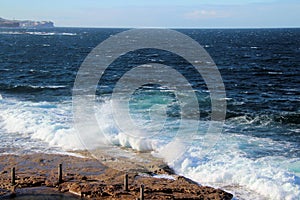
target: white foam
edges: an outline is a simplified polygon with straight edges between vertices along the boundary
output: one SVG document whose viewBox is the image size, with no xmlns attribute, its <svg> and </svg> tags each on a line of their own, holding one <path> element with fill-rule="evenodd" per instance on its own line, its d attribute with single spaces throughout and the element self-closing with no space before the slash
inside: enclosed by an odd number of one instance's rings
<svg viewBox="0 0 300 200">
<path fill-rule="evenodd" d="M 60 147 L 65 150 L 71 150 L 82 149 L 83 147 L 72 125 L 71 108 L 71 102 L 60 103 L 42 102 L 35 102 L 19 101 L 11 99 L 3 99 L 0 105 L 1 116 L 0 117 L 0 128 L 7 134 L 15 134 L 15 137 L 20 138 L 29 138 L 32 140 L 41 140 L 48 143 L 51 147 Z M 18 145 L 17 139 L 14 145 Z M 27 142 L 25 140 L 21 142 Z"/>
<path fill-rule="evenodd" d="M 271 71 L 266 73 L 273 75 L 279 75 L 284 73 L 282 72 L 277 72 Z"/>
<path fill-rule="evenodd" d="M 151 139 L 145 138 L 134 137 L 134 133 L 124 133 L 117 128 L 111 115 L 110 102 L 106 102 L 97 108 L 97 119 L 102 131 L 106 132 L 109 141 L 117 145 L 126 147 L 141 151 L 155 151 L 154 155 L 158 155 L 164 158 L 173 169 L 178 173 L 205 185 L 217 186 L 222 188 L 226 188 L 235 194 L 237 198 L 244 199 L 258 199 L 258 197 L 270 199 L 283 199 L 292 200 L 297 199 L 300 195 L 300 179 L 299 174 L 300 158 L 289 158 L 275 155 L 258 158 L 249 158 L 243 148 L 250 146 L 258 149 L 270 151 L 277 151 L 291 148 L 288 142 L 280 142 L 267 138 L 259 138 L 238 134 L 232 134 L 224 135 L 216 146 L 212 148 L 210 153 L 202 158 L 201 148 L 195 144 L 191 144 L 188 148 L 179 141 L 174 141 L 165 146 L 170 141 L 166 135 L 155 135 Z M 11 134 L 13 139 L 10 141 L 6 141 L 7 146 L 12 145 L 19 145 L 19 148 L 31 148 L 35 148 L 35 151 L 50 151 L 43 143 L 39 144 L 31 141 L 45 141 L 49 146 L 60 147 L 66 150 L 82 149 L 83 147 L 72 125 L 72 107 L 71 102 L 62 102 L 58 103 L 21 101 L 5 98 L 1 100 L 0 109 L 0 141 L 2 142 L 8 137 L 2 137 L 3 131 L 7 134 Z M 245 125 L 253 123 L 253 119 L 249 120 L 243 117 L 232 119 L 231 123 L 241 123 Z"/>
<path fill-rule="evenodd" d="M 61 35 L 70 36 L 76 36 L 78 34 L 74 33 L 70 33 L 64 32 L 65 33 L 60 33 Z"/>
<path fill-rule="evenodd" d="M 35 89 L 54 89 L 65 88 L 68 86 L 64 85 L 51 85 L 45 86 L 33 85 L 29 85 L 27 86 Z M 22 86 L 24 85 L 19 85 Z M 17 87 L 19 86 L 14 86 Z"/>
<path fill-rule="evenodd" d="M 138 151 L 151 151 L 155 149 L 155 147 L 158 143 L 156 139 L 152 137 L 146 138 L 148 137 L 139 137 L 137 132 L 136 134 L 135 132 L 136 131 L 132 129 L 130 133 L 126 133 L 121 130 L 116 124 L 113 117 L 112 112 L 111 103 L 112 102 L 108 101 L 107 102 L 100 104 L 96 107 L 96 118 L 98 122 L 98 124 L 100 128 L 103 133 L 111 143 L 124 147 L 131 148 Z"/>
<path fill-rule="evenodd" d="M 153 145 L 154 141 L 152 140 L 141 138 L 136 138 L 131 136 L 124 133 L 119 133 L 117 136 L 112 139 L 113 143 L 120 145 L 124 147 L 131 148 L 138 151 L 152 151 L 153 149 Z"/>
<path fill-rule="evenodd" d="M 282 150 L 290 145 L 285 142 L 276 142 L 269 138 L 259 138 L 238 134 L 231 134 L 221 138 L 219 144 L 211 149 L 211 153 L 203 157 L 200 147 L 193 145 L 187 147 L 182 141 L 175 140 L 171 143 L 159 141 L 151 140 L 142 140 L 137 137 L 133 137 L 133 133 L 128 134 L 120 132 L 114 125 L 108 104 L 105 104 L 100 110 L 102 115 L 99 119 L 99 123 L 101 122 L 103 129 L 109 132 L 114 136 L 112 141 L 116 144 L 135 149 L 139 151 L 150 150 L 154 150 L 153 155 L 157 155 L 164 158 L 173 169 L 178 173 L 194 180 L 201 184 L 215 186 L 223 188 L 230 188 L 230 191 L 235 194 L 237 198 L 242 199 L 288 199 L 286 200 L 295 199 L 300 195 L 300 188 L 299 177 L 292 171 L 286 168 L 286 166 L 295 167 L 300 160 L 292 161 L 297 164 L 292 164 L 290 159 L 276 156 L 270 156 L 252 159 L 247 157 L 246 153 L 241 147 L 255 146 L 263 150 L 272 151 Z M 259 119 L 248 119 L 245 117 L 240 117 L 232 120 L 230 124 L 237 122 L 245 125 L 252 124 Z M 106 125 L 102 124 L 106 121 Z"/>
<path fill-rule="evenodd" d="M 51 85 L 47 86 L 37 86 L 35 87 L 45 88 L 54 89 L 65 88 L 68 86 L 62 85 Z"/>
<path fill-rule="evenodd" d="M 5 131 L 6 134 L 17 134 L 13 137 L 30 138 L 34 140 L 40 140 L 47 143 L 51 147 L 60 147 L 65 150 L 73 150 L 84 149 L 84 146 L 89 144 L 82 144 L 73 126 L 72 113 L 72 106 L 71 102 L 54 103 L 50 102 L 40 102 L 20 101 L 12 99 L 6 99 L 1 102 L 0 107 L 1 114 L 0 119 L 0 129 Z M 128 133 L 120 132 L 113 124 L 113 120 L 106 109 L 102 109 L 98 116 L 102 116 L 99 126 L 107 133 L 106 136 L 111 143 L 139 151 L 152 151 L 158 143 L 154 140 L 136 137 L 134 137 L 134 133 L 126 134 Z M 104 108 L 109 109 L 109 103 L 105 103 Z M 20 145 L 21 149 L 25 146 Z M 58 88 L 63 86 L 54 86 Z M 22 142 L 26 142 L 26 140 L 22 140 Z"/>
<path fill-rule="evenodd" d="M 197 156 L 201 155 L 200 149 L 196 147 L 192 147 L 178 160 L 174 162 L 170 162 L 169 165 L 174 168 L 176 172 L 205 185 L 218 186 L 222 188 L 232 188 L 231 192 L 235 193 L 236 188 L 240 188 L 236 190 L 252 191 L 254 200 L 255 196 L 259 196 L 263 199 L 281 200 L 284 199 L 290 200 L 297 199 L 300 195 L 300 179 L 297 175 L 287 168 L 288 164 L 293 162 L 299 163 L 300 159 L 289 159 L 277 156 L 269 156 L 256 159 L 251 159 L 244 156 L 244 152 L 240 151 L 237 145 L 234 145 L 239 138 L 239 137 L 236 138 L 222 139 L 220 143 L 214 148 L 210 154 L 203 158 Z M 250 199 L 252 198 L 239 193 L 241 199 Z M 244 194 L 249 195 L 249 193 Z"/>
<path fill-rule="evenodd" d="M 49 36 L 56 35 L 71 36 L 75 36 L 78 34 L 74 33 L 70 33 L 66 32 L 61 33 L 57 32 L 47 32 L 33 31 L 29 32 L 31 31 L 26 31 L 28 32 L 24 32 L 24 34 L 37 35 Z"/>
</svg>

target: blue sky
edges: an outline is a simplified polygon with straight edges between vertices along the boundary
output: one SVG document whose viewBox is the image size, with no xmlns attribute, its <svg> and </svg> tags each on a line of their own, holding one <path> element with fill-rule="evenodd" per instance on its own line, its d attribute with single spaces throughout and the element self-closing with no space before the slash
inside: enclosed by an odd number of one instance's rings
<svg viewBox="0 0 300 200">
<path fill-rule="evenodd" d="M 300 0 L 50 0 L 0 0 L 0 17 L 11 19 L 49 20 L 54 21 L 56 26 L 81 27 L 157 27 L 169 28 L 177 27 L 218 28 L 244 28 L 253 27 L 257 28 L 270 27 L 300 27 Z"/>
</svg>

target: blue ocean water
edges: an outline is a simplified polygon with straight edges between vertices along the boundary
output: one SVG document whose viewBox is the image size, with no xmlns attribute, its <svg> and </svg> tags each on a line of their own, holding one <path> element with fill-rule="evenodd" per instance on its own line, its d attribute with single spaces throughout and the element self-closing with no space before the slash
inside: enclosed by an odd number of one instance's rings
<svg viewBox="0 0 300 200">
<path fill-rule="evenodd" d="M 195 143 L 176 160 L 167 160 L 177 173 L 182 174 L 202 184 L 217 186 L 233 192 L 238 199 L 299 199 L 300 193 L 300 118 L 299 114 L 300 88 L 300 29 L 180 29 L 179 31 L 189 36 L 201 44 L 213 58 L 222 76 L 226 91 L 227 109 L 226 120 L 222 134 L 217 143 L 204 158 L 200 152 L 200 147 Z M 55 28 L 42 30 L 8 29 L 0 29 L 0 150 L 1 154 L 15 153 L 20 154 L 36 152 L 54 152 L 67 153 L 66 150 L 83 149 L 82 145 L 75 133 L 72 116 L 72 90 L 78 69 L 85 58 L 96 45 L 113 35 L 126 30 L 122 29 Z M 185 75 L 195 91 L 200 105 L 202 123 L 200 128 L 206 131 L 211 112 L 209 91 L 204 81 L 193 73 L 185 61 L 170 53 L 152 49 L 143 49 L 128 53 L 118 58 L 99 82 L 97 90 L 97 119 L 103 130 L 110 134 L 115 144 L 141 151 L 149 150 L 159 154 L 160 147 L 168 143 L 179 128 L 180 108 L 172 91 L 158 85 L 146 85 L 135 92 L 130 105 L 131 115 L 138 125 L 154 135 L 154 141 L 141 141 L 130 137 L 118 130 L 110 114 L 110 96 L 115 82 L 130 67 L 145 63 L 157 63 L 176 66 L 179 72 Z M 164 132 L 159 132 L 162 128 L 160 123 L 152 124 L 151 117 L 165 122 Z M 159 112 L 149 113 L 149 109 L 154 105 Z M 188 126 L 183 129 L 189 133 Z"/>
</svg>

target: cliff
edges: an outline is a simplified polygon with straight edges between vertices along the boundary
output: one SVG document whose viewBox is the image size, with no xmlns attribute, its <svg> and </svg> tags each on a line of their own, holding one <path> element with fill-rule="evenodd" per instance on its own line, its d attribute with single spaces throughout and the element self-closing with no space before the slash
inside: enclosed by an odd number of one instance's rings
<svg viewBox="0 0 300 200">
<path fill-rule="evenodd" d="M 40 21 L 22 20 L 12 20 L 4 19 L 0 17 L 0 28 L 50 28 L 54 27 L 54 23 L 50 21 Z"/>
</svg>

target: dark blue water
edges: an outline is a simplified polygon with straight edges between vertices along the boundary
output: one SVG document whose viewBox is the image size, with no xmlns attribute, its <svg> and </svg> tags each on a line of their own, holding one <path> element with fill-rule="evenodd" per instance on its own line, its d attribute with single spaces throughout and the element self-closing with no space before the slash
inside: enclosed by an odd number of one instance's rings
<svg viewBox="0 0 300 200">
<path fill-rule="evenodd" d="M 201 44 L 214 60 L 222 76 L 226 91 L 227 101 L 226 122 L 223 133 L 224 137 L 204 163 L 192 155 L 192 149 L 180 163 L 173 163 L 173 167 L 178 171 L 199 181 L 222 186 L 231 185 L 241 185 L 247 189 L 257 191 L 260 195 L 274 199 L 296 199 L 300 192 L 300 111 L 300 29 L 207 29 L 203 30 L 188 29 L 179 31 L 189 36 Z M 53 28 L 55 29 L 36 30 L 0 29 L 0 87 L 1 101 L 0 115 L 2 142 L 2 153 L 25 147 L 14 141 L 17 137 L 23 144 L 27 142 L 31 144 L 31 148 L 38 148 L 32 139 L 42 140 L 46 145 L 65 147 L 73 150 L 78 145 L 74 139 L 74 144 L 66 144 L 64 137 L 69 138 L 72 134 L 71 118 L 72 114 L 71 110 L 72 90 L 78 69 L 91 50 L 101 42 L 113 35 L 126 30 L 121 29 Z M 201 117 L 204 121 L 209 119 L 211 110 L 210 105 L 209 92 L 203 80 L 199 79 L 185 61 L 168 52 L 151 49 L 145 49 L 129 53 L 116 60 L 98 85 L 97 95 L 104 103 L 109 96 L 118 77 L 122 76 L 126 68 L 149 62 L 153 62 L 174 66 L 181 73 L 187 77 L 197 94 L 198 99 L 201 104 Z M 181 117 L 172 93 L 165 92 L 163 97 L 154 97 L 152 92 L 157 91 L 157 86 L 149 85 L 153 100 L 149 101 L 139 101 L 133 98 L 133 109 L 148 108 L 146 103 L 155 104 L 173 104 L 167 108 L 168 116 L 175 119 Z M 207 178 L 204 173 L 214 173 L 216 169 L 221 173 Z M 145 98 L 142 93 L 137 92 L 137 96 Z M 174 127 L 169 128 L 175 130 L 178 124 L 174 123 Z M 269 194 L 272 189 L 276 191 L 273 195 Z M 242 178 L 248 176 L 248 181 Z"/>
</svg>

